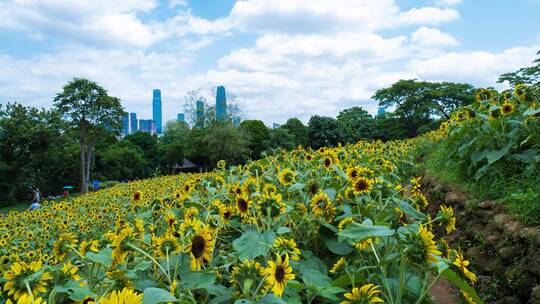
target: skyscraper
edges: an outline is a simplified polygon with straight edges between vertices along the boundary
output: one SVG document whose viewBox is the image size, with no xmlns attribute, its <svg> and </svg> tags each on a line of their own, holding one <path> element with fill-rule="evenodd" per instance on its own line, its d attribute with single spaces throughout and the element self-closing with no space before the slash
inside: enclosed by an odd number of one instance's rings
<svg viewBox="0 0 540 304">
<path fill-rule="evenodd" d="M 233 126 L 238 127 L 236 126 L 240 126 L 241 121 L 240 117 L 236 117 L 234 118 L 233 118 L 232 122 Z"/>
<path fill-rule="evenodd" d="M 152 117 L 156 124 L 156 130 L 157 134 L 161 134 L 162 130 L 162 106 L 161 91 L 158 89 L 154 89 L 153 92 L 153 100 L 152 104 L 153 112 L 153 117 Z"/>
<path fill-rule="evenodd" d="M 227 110 L 225 86 L 219 86 L 217 87 L 216 98 L 216 120 L 222 120 L 226 119 L 227 115 L 226 110 Z"/>
<path fill-rule="evenodd" d="M 198 100 L 196 103 L 196 119 L 195 126 L 199 128 L 204 128 L 204 103 L 202 100 Z"/>
<path fill-rule="evenodd" d="M 134 133 L 138 131 L 137 116 L 137 114 L 135 113 L 130 113 L 130 118 L 131 128 L 130 133 Z"/>
<path fill-rule="evenodd" d="M 122 135 L 124 135 L 124 136 L 129 134 L 129 114 L 127 113 L 123 116 L 122 125 Z"/>
<path fill-rule="evenodd" d="M 177 116 L 177 121 L 181 122 L 185 122 L 185 117 L 184 113 L 178 113 Z"/>
<path fill-rule="evenodd" d="M 384 107 L 378 107 L 377 117 L 378 116 L 385 114 L 385 112 L 386 112 Z"/>
</svg>

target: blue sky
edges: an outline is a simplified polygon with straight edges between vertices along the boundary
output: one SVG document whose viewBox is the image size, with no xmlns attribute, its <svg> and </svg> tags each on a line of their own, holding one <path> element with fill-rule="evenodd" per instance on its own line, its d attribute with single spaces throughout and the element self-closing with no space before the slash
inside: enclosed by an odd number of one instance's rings
<svg viewBox="0 0 540 304">
<path fill-rule="evenodd" d="M 400 79 L 416 78 L 425 80 L 467 82 L 480 86 L 494 86 L 498 75 L 530 64 L 540 47 L 540 0 L 253 0 L 243 1 L 221 0 L 77 0 L 0 0 L 0 103 L 15 101 L 37 107 L 50 107 L 55 94 L 73 77 L 85 77 L 98 82 L 112 95 L 120 97 L 127 111 L 136 112 L 140 118 L 150 118 L 152 88 L 161 88 L 164 104 L 164 120 L 172 119 L 182 110 L 186 91 L 198 89 L 211 100 L 211 87 L 223 85 L 236 96 L 245 119 L 260 119 L 269 125 L 274 122 L 283 123 L 287 118 L 298 117 L 306 122 L 312 114 L 335 116 L 345 107 L 362 106 L 374 114 L 377 104 L 370 98 L 375 90 L 387 86 Z"/>
</svg>

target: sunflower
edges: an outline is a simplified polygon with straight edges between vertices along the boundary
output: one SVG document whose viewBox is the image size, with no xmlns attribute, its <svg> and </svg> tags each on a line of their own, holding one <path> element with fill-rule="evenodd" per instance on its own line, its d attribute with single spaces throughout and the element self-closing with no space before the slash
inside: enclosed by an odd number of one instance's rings
<svg viewBox="0 0 540 304">
<path fill-rule="evenodd" d="M 59 235 L 58 240 L 53 244 L 53 254 L 55 257 L 55 261 L 59 261 L 63 260 L 68 253 L 75 247 L 78 242 L 75 234 L 70 232 L 66 232 Z"/>
<path fill-rule="evenodd" d="M 170 233 L 165 233 L 165 235 L 158 237 L 152 237 L 152 242 L 153 252 L 155 256 L 164 257 L 169 256 L 173 253 L 177 252 L 180 248 L 177 239 Z"/>
<path fill-rule="evenodd" d="M 380 288 L 378 285 L 373 284 L 369 283 L 371 284 L 366 284 L 359 288 L 356 287 L 352 289 L 350 293 L 345 293 L 343 296 L 349 300 L 342 301 L 341 304 L 369 303 L 385 303 L 377 294 L 381 293 Z"/>
<path fill-rule="evenodd" d="M 527 85 L 523 84 L 519 84 L 515 86 L 514 90 L 514 94 L 518 97 L 523 100 L 525 99 L 527 91 Z"/>
<path fill-rule="evenodd" d="M 290 254 L 290 259 L 294 261 L 298 261 L 301 254 L 294 239 L 287 239 L 283 237 L 278 237 L 275 241 L 273 247 L 275 248 L 279 255 L 288 254 Z"/>
<path fill-rule="evenodd" d="M 494 109 L 489 112 L 489 116 L 488 119 L 491 120 L 495 120 L 499 118 L 501 113 L 500 114 L 500 109 Z"/>
<path fill-rule="evenodd" d="M 513 113 L 514 111 L 514 107 L 512 103 L 508 102 L 504 102 L 501 107 L 500 112 L 504 115 L 509 115 Z"/>
<path fill-rule="evenodd" d="M 336 261 L 332 267 L 329 272 L 332 273 L 336 273 L 338 272 L 345 267 L 346 261 L 344 257 L 342 257 Z"/>
<path fill-rule="evenodd" d="M 99 243 L 100 242 L 96 240 L 86 241 L 88 240 L 83 240 L 80 244 L 79 249 L 79 253 L 83 256 L 85 256 L 88 251 L 97 252 L 99 251 L 98 247 Z"/>
<path fill-rule="evenodd" d="M 432 232 L 427 229 L 423 224 L 420 224 L 418 230 L 417 235 L 421 241 L 418 245 L 421 248 L 418 248 L 420 251 L 424 260 L 428 262 L 437 262 L 437 258 L 434 256 L 440 256 L 441 254 L 433 240 L 434 236 Z"/>
<path fill-rule="evenodd" d="M 220 217 L 224 223 L 229 223 L 231 216 L 232 218 L 233 211 L 231 207 L 227 205 L 223 204 L 222 203 L 219 207 L 219 211 Z"/>
<path fill-rule="evenodd" d="M 441 252 L 442 257 L 445 258 L 449 258 L 452 253 L 452 249 L 450 247 L 448 243 L 445 239 L 441 238 L 438 242 L 438 248 Z"/>
<path fill-rule="evenodd" d="M 213 241 L 212 236 L 208 228 L 203 225 L 196 229 L 195 233 L 191 239 L 188 246 L 187 251 L 190 255 L 191 258 L 190 267 L 192 271 L 200 271 L 203 264 L 210 261 L 212 257 L 213 245 Z"/>
<path fill-rule="evenodd" d="M 113 262 L 116 265 L 124 262 L 126 257 L 127 257 L 128 251 L 127 252 L 128 247 L 127 245 L 130 241 L 135 239 L 135 234 L 133 228 L 127 225 L 116 233 L 112 232 L 106 233 L 105 237 L 111 242 Z"/>
<path fill-rule="evenodd" d="M 487 89 L 480 89 L 476 91 L 475 96 L 476 100 L 479 101 L 490 100 L 493 96 L 493 92 Z"/>
<path fill-rule="evenodd" d="M 66 262 L 61 269 L 61 271 L 68 280 L 78 281 L 82 279 L 81 278 L 77 273 L 79 269 L 79 268 L 71 263 L 71 261 Z"/>
<path fill-rule="evenodd" d="M 445 229 L 447 233 L 448 234 L 452 233 L 451 232 L 456 230 L 456 218 L 455 218 L 453 209 L 450 207 L 446 207 L 445 205 L 441 205 L 439 211 L 437 215 L 440 219 L 440 221 L 439 225 L 445 225 Z"/>
<path fill-rule="evenodd" d="M 217 162 L 217 168 L 221 169 L 225 169 L 226 165 L 226 161 L 225 160 L 221 160 Z"/>
<path fill-rule="evenodd" d="M 364 250 L 371 246 L 371 245 L 377 241 L 377 238 L 368 238 L 363 240 L 362 240 L 353 244 L 358 250 Z"/>
<path fill-rule="evenodd" d="M 477 276 L 466 268 L 470 263 L 469 261 L 464 259 L 463 254 L 459 251 L 455 251 L 454 249 L 455 259 L 453 265 L 457 266 L 460 269 L 464 276 L 474 283 L 477 279 Z"/>
<path fill-rule="evenodd" d="M 346 217 L 339 222 L 338 226 L 338 230 L 341 231 L 349 224 L 355 221 L 353 217 Z"/>
<path fill-rule="evenodd" d="M 16 303 L 17 304 L 47 304 L 47 302 L 40 297 L 36 298 L 34 296 L 34 298 L 28 294 L 22 294 L 18 299 Z M 16 304 L 9 299 L 4 303 L 9 304 Z"/>
<path fill-rule="evenodd" d="M 313 211 L 313 214 L 318 217 L 322 217 L 325 213 L 325 211 L 331 204 L 330 198 L 328 196 L 325 192 L 319 192 L 319 193 L 312 197 L 311 203 L 311 207 Z"/>
<path fill-rule="evenodd" d="M 324 159 L 323 164 L 326 169 L 331 168 L 329 167 L 333 164 L 333 160 L 332 157 L 328 156 L 327 155 Z"/>
<path fill-rule="evenodd" d="M 248 294 L 250 290 L 254 283 L 257 284 L 264 279 L 264 268 L 258 262 L 250 260 L 244 259 L 239 265 L 233 266 L 230 277 L 229 282 L 233 284 L 240 290 L 242 294 Z"/>
<path fill-rule="evenodd" d="M 142 304 L 142 299 L 143 295 L 136 293 L 133 289 L 123 288 L 122 291 L 114 291 L 107 297 L 100 300 L 100 303 L 105 304 Z"/>
<path fill-rule="evenodd" d="M 242 194 L 244 195 L 237 195 L 236 198 L 236 208 L 239 215 L 243 218 L 247 218 L 249 217 L 249 213 L 252 202 L 251 201 L 246 194 Z"/>
<path fill-rule="evenodd" d="M 366 194 L 370 192 L 372 188 L 373 182 L 372 180 L 364 177 L 357 177 L 353 182 L 353 188 L 355 193 L 359 195 Z"/>
<path fill-rule="evenodd" d="M 289 168 L 284 168 L 278 175 L 278 176 L 280 183 L 284 186 L 288 186 L 293 184 L 295 180 L 295 176 L 296 176 L 295 172 L 293 171 Z"/>
<path fill-rule="evenodd" d="M 42 265 L 42 261 L 34 261 L 29 264 L 22 262 L 16 262 L 10 266 L 10 270 L 4 274 L 4 278 L 8 281 L 4 285 L 4 291 L 7 291 L 8 296 L 12 296 L 16 300 L 24 294 L 28 294 L 27 283 L 32 292 L 32 296 L 36 296 L 40 293 L 45 293 L 46 289 L 47 281 L 51 280 L 52 276 L 47 272 L 43 271 Z"/>
<path fill-rule="evenodd" d="M 286 253 L 283 259 L 280 255 L 276 255 L 276 261 L 268 261 L 268 267 L 263 270 L 266 276 L 266 282 L 269 289 L 270 287 L 276 296 L 281 297 L 283 293 L 288 281 L 295 279 L 292 269 L 289 264 L 289 257 Z"/>
<path fill-rule="evenodd" d="M 138 190 L 133 193 L 133 200 L 137 202 L 139 202 L 143 197 L 143 193 L 140 191 Z"/>
</svg>

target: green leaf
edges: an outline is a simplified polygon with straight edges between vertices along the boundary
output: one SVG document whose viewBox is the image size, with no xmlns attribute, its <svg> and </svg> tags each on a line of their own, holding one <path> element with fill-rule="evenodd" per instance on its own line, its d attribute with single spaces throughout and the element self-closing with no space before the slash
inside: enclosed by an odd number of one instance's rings
<svg viewBox="0 0 540 304">
<path fill-rule="evenodd" d="M 163 289 L 151 287 L 144 290 L 142 303 L 145 304 L 154 304 L 166 302 L 173 302 L 177 300 L 174 296 L 173 296 L 167 291 Z"/>
<path fill-rule="evenodd" d="M 406 214 L 416 219 L 421 220 L 425 219 L 425 215 L 414 208 L 408 203 L 406 201 L 402 200 L 396 199 L 398 205 L 401 210 Z"/>
<path fill-rule="evenodd" d="M 355 250 L 350 245 L 345 242 L 339 242 L 336 237 L 323 237 L 323 242 L 325 245 L 332 253 L 344 256 L 349 254 Z"/>
<path fill-rule="evenodd" d="M 286 304 L 286 302 L 281 299 L 282 298 L 277 297 L 273 294 L 267 294 L 267 295 L 260 299 L 257 303 L 260 304 Z"/>
<path fill-rule="evenodd" d="M 285 234 L 291 231 L 290 228 L 286 227 L 279 227 L 277 230 L 277 235 L 278 233 L 280 235 Z"/>
<path fill-rule="evenodd" d="M 322 287 L 327 287 L 331 285 L 331 278 L 326 275 L 322 273 L 315 269 L 307 268 L 309 269 L 303 269 L 300 271 L 302 279 L 304 283 L 305 284 L 309 286 Z"/>
<path fill-rule="evenodd" d="M 332 164 L 332 166 L 331 166 L 337 174 L 341 177 L 346 180 L 348 180 L 348 177 L 339 167 L 338 168 L 336 164 Z"/>
<path fill-rule="evenodd" d="M 482 304 L 484 303 L 477 294 L 475 290 L 470 285 L 457 274 L 453 271 L 447 268 L 441 273 L 442 277 L 446 278 L 447 280 L 451 282 L 462 291 L 466 292 L 470 297 L 472 297 L 475 302 L 475 303 Z"/>
<path fill-rule="evenodd" d="M 91 261 L 105 266 L 109 269 L 112 265 L 112 249 L 108 247 L 107 247 L 98 252 L 99 253 L 88 252 L 86 253 L 86 257 L 91 260 Z"/>
<path fill-rule="evenodd" d="M 525 116 L 529 116 L 534 115 L 538 113 L 540 113 L 540 107 L 539 109 L 529 108 L 522 114 Z"/>
<path fill-rule="evenodd" d="M 251 228 L 243 233 L 240 237 L 233 241 L 233 246 L 237 254 L 238 259 L 242 260 L 245 259 L 251 260 L 259 256 L 265 256 L 272 245 L 276 236 L 274 232 L 268 231 L 262 234 Z"/>
<path fill-rule="evenodd" d="M 374 237 L 378 237 L 389 236 L 394 235 L 395 231 L 385 226 L 363 226 L 357 223 L 353 222 L 347 226 L 344 230 L 338 233 L 340 241 L 346 239 L 348 239 L 356 242 L 359 241 Z"/>
<path fill-rule="evenodd" d="M 302 183 L 297 183 L 292 185 L 288 188 L 288 192 L 294 192 L 304 188 L 306 186 Z"/>
<path fill-rule="evenodd" d="M 181 275 L 182 283 L 186 284 L 191 287 L 189 288 L 196 289 L 205 288 L 213 284 L 216 278 L 216 277 L 215 273 L 209 272 L 188 272 Z"/>
<path fill-rule="evenodd" d="M 96 295 L 89 290 L 87 286 L 80 286 L 79 282 L 70 281 L 65 284 L 66 285 L 61 285 L 57 286 L 54 288 L 55 292 L 62 293 L 66 293 L 68 294 L 70 299 L 76 301 L 82 301 L 88 297 L 95 297 Z"/>
</svg>

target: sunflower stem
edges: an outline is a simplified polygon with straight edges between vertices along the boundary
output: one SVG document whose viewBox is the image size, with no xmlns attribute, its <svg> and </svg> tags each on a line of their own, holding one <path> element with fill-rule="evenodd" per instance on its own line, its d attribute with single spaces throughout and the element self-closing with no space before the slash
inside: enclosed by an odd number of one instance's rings
<svg viewBox="0 0 540 304">
<path fill-rule="evenodd" d="M 396 299 L 396 304 L 400 304 L 403 292 L 403 290 L 405 283 L 405 277 L 406 255 L 404 252 L 401 253 L 400 270 L 399 284 Z"/>
<path fill-rule="evenodd" d="M 253 292 L 252 301 L 254 301 L 256 300 L 256 297 L 260 289 L 264 285 L 265 279 L 262 279 L 260 283 L 258 285 L 254 293 Z"/>
<path fill-rule="evenodd" d="M 442 274 L 442 273 L 443 272 L 439 273 L 438 274 L 434 280 L 431 283 L 426 290 L 425 289 L 419 298 L 416 302 L 416 304 L 420 304 L 421 302 L 424 298 L 429 292 L 433 287 L 438 280 Z M 427 278 L 430 275 L 426 275 Z"/>
<path fill-rule="evenodd" d="M 32 300 L 33 301 L 34 301 L 34 297 L 28 281 L 26 279 L 24 283 L 25 285 L 27 290 Z"/>
<path fill-rule="evenodd" d="M 166 270 L 163 267 L 163 266 L 150 255 L 143 250 L 130 243 L 127 243 L 127 246 L 139 252 L 150 259 L 151 260 L 155 263 L 155 265 L 159 267 L 166 277 L 170 285 L 172 285 L 172 281 Z"/>
<path fill-rule="evenodd" d="M 378 267 L 381 269 L 382 275 L 382 280 L 385 287 L 387 291 L 388 295 L 390 299 L 390 303 L 394 303 L 393 297 L 392 295 L 392 291 L 390 288 L 387 278 L 385 267 L 384 267 L 379 263 L 381 262 L 376 250 L 373 244 L 373 243 L 374 242 L 370 243 L 372 250 L 375 256 L 377 261 L 380 266 Z"/>
</svg>

